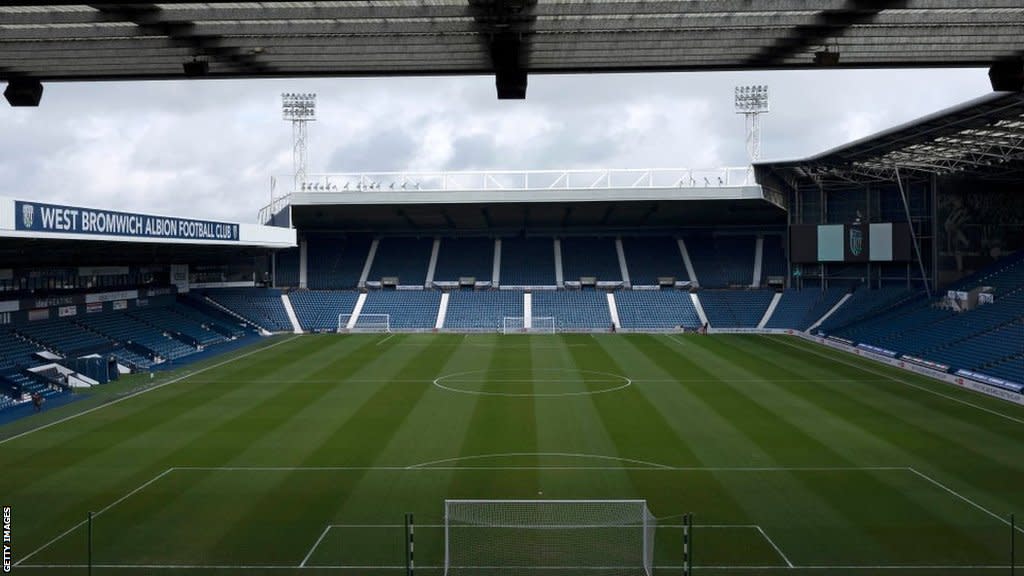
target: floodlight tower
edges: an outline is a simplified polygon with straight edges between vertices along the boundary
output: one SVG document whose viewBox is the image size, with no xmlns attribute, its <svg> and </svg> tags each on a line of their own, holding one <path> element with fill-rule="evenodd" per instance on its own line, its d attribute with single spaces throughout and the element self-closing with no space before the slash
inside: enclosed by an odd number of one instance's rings
<svg viewBox="0 0 1024 576">
<path fill-rule="evenodd" d="M 739 86 L 735 88 L 735 113 L 745 115 L 747 150 L 751 163 L 758 161 L 761 155 L 760 114 L 769 112 L 769 94 L 767 85 L 754 85 L 750 86 Z"/>
<path fill-rule="evenodd" d="M 294 176 L 293 191 L 299 191 L 301 184 L 305 182 L 307 170 L 307 122 L 315 121 L 316 93 L 282 93 L 282 109 L 283 119 L 292 122 L 293 144 L 293 170 Z"/>
</svg>

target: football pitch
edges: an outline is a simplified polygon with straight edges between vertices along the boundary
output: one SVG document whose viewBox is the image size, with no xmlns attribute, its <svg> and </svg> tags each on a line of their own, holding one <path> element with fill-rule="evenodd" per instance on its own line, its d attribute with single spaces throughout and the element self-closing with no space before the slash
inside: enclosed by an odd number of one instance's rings
<svg viewBox="0 0 1024 576">
<path fill-rule="evenodd" d="M 91 528 L 93 574 L 363 574 L 397 576 L 406 571 L 406 513 L 414 514 L 416 574 L 439 576 L 445 571 L 445 499 L 644 499 L 657 520 L 654 554 L 655 574 L 682 574 L 684 514 L 692 514 L 692 573 L 721 575 L 1010 574 L 1011 512 L 1024 512 L 1024 409 L 787 336 L 394 334 L 286 336 L 164 376 L 163 385 L 92 408 L 87 399 L 0 429 L 0 505 L 10 508 L 10 543 L 16 574 L 85 574 L 89 559 L 87 512 L 94 512 Z M 545 547 L 545 535 L 498 531 L 477 556 L 493 554 L 494 565 L 456 573 L 516 574 L 505 552 L 519 546 Z M 615 547 L 614 536 L 595 531 L 589 544 L 598 551 Z M 603 574 L 599 565 L 586 570 L 549 570 L 549 574 Z M 11 430 L 14 425 L 43 427 L 26 433 Z"/>
</svg>

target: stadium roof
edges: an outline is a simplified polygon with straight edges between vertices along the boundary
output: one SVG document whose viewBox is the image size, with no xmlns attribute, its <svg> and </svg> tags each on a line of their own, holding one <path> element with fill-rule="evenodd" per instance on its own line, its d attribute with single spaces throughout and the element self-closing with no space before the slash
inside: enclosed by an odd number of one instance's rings
<svg viewBox="0 0 1024 576">
<path fill-rule="evenodd" d="M 26 2 L 0 7 L 0 79 L 30 78 L 43 80 L 177 79 L 185 77 L 184 63 L 199 60 L 189 73 L 211 77 L 497 74 L 500 97 L 502 88 L 525 93 L 527 73 L 538 73 L 809 68 L 821 64 L 844 67 L 948 67 L 983 66 L 1024 55 L 1024 7 L 1019 0 L 802 0 L 350 0 L 329 2 L 143 3 Z"/>
<path fill-rule="evenodd" d="M 777 177 L 793 184 L 801 183 L 895 181 L 898 170 L 901 177 L 964 174 L 979 178 L 1017 180 L 1024 178 L 1024 94 L 1000 92 L 985 96 L 804 159 L 766 162 L 756 165 L 759 184 L 765 185 L 767 178 Z"/>
</svg>

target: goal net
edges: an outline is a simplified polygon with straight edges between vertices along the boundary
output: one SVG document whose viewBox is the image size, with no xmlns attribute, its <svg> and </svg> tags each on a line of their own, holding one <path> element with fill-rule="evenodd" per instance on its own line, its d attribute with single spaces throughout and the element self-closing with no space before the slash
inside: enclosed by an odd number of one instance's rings
<svg viewBox="0 0 1024 576">
<path fill-rule="evenodd" d="M 353 322 L 353 314 L 339 314 L 337 328 L 337 332 L 390 332 L 390 314 L 359 314 Z"/>
<path fill-rule="evenodd" d="M 496 573 L 505 576 L 533 574 L 599 574 L 603 576 L 652 576 L 656 520 L 643 500 L 445 500 L 445 575 Z"/>
<path fill-rule="evenodd" d="M 502 334 L 530 333 L 553 334 L 556 332 L 556 323 L 554 317 L 532 317 L 530 327 L 526 327 L 524 317 L 503 317 Z"/>
</svg>

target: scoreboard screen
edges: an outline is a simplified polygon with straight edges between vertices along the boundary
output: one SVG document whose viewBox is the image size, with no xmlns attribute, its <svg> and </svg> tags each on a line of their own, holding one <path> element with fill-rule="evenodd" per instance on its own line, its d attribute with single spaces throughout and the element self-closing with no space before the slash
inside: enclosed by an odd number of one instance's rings
<svg viewBox="0 0 1024 576">
<path fill-rule="evenodd" d="M 793 225 L 790 229 L 790 258 L 793 263 L 848 262 L 852 263 L 875 262 L 903 262 L 912 260 L 910 228 L 906 223 L 875 223 L 865 224 Z"/>
</svg>

